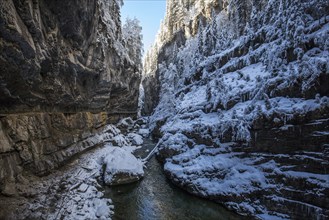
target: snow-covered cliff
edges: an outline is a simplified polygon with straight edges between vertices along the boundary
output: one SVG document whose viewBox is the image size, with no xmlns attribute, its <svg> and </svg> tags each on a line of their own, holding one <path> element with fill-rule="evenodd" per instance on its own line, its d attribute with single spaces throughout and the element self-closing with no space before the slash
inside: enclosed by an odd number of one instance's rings
<svg viewBox="0 0 329 220">
<path fill-rule="evenodd" d="M 329 2 L 322 0 L 304 1 L 238 0 L 216 1 L 169 1 L 167 3 L 167 13 L 153 48 L 148 53 L 145 60 L 145 113 L 153 113 L 151 117 L 153 134 L 161 138 L 158 156 L 165 162 L 164 167 L 169 178 L 178 185 L 190 192 L 216 201 L 242 214 L 255 215 L 263 219 L 269 215 L 289 218 L 327 218 L 329 214 L 328 198 L 329 194 L 328 156 L 329 128 Z"/>
</svg>

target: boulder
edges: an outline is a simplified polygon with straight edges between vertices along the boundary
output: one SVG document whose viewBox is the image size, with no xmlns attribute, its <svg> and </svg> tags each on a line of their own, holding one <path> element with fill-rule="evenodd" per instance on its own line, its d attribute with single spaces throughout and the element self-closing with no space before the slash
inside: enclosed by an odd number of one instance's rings
<svg viewBox="0 0 329 220">
<path fill-rule="evenodd" d="M 143 144 L 143 137 L 141 135 L 134 133 L 130 133 L 129 132 L 128 137 L 133 145 L 135 145 L 139 146 Z"/>
<path fill-rule="evenodd" d="M 118 185 L 130 183 L 140 180 L 144 175 L 143 162 L 135 157 L 131 152 L 127 150 L 122 148 L 114 147 L 109 153 L 104 160 L 105 167 L 104 177 L 104 181 L 106 185 Z"/>
</svg>

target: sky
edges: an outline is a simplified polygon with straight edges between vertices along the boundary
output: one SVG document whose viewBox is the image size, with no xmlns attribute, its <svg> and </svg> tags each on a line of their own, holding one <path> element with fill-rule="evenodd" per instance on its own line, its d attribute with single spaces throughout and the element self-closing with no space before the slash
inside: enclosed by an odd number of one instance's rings
<svg viewBox="0 0 329 220">
<path fill-rule="evenodd" d="M 160 26 L 160 23 L 164 18 L 166 6 L 166 0 L 124 0 L 124 4 L 121 10 L 121 20 L 123 24 L 124 24 L 127 17 L 131 18 L 135 18 L 135 17 L 139 20 L 143 30 L 142 29 L 144 48 L 144 54 L 147 49 L 151 46 L 155 39 L 156 34 Z"/>
</svg>

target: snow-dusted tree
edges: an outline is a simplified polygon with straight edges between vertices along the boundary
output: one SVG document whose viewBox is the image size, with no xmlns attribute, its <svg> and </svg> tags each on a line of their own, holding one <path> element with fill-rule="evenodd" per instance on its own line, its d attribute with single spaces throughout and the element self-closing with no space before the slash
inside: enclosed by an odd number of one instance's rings
<svg viewBox="0 0 329 220">
<path fill-rule="evenodd" d="M 142 28 L 139 23 L 141 22 L 137 19 L 135 18 L 133 19 L 127 18 L 125 23 L 123 26 L 122 30 L 123 36 L 128 52 L 130 58 L 141 71 L 142 65 L 142 57 L 143 47 L 142 38 L 143 40 L 142 32 Z"/>
</svg>

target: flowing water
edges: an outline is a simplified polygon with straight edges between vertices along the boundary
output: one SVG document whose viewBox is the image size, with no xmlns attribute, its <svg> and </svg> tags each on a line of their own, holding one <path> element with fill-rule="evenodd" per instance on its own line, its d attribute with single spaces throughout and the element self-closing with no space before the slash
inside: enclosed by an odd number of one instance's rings
<svg viewBox="0 0 329 220">
<path fill-rule="evenodd" d="M 139 182 L 126 185 L 111 187 L 106 187 L 105 196 L 112 199 L 115 206 L 113 220 L 162 220 L 197 220 L 201 219 L 212 220 L 230 220 L 241 219 L 241 217 L 225 209 L 218 204 L 191 195 L 171 184 L 166 178 L 164 174 L 160 163 L 153 156 L 147 164 L 147 168 L 145 170 L 145 177 Z M 136 157 L 140 156 L 144 158 L 147 154 L 144 150 L 151 150 L 155 145 L 150 140 L 146 140 L 142 149 L 136 152 Z"/>
</svg>

